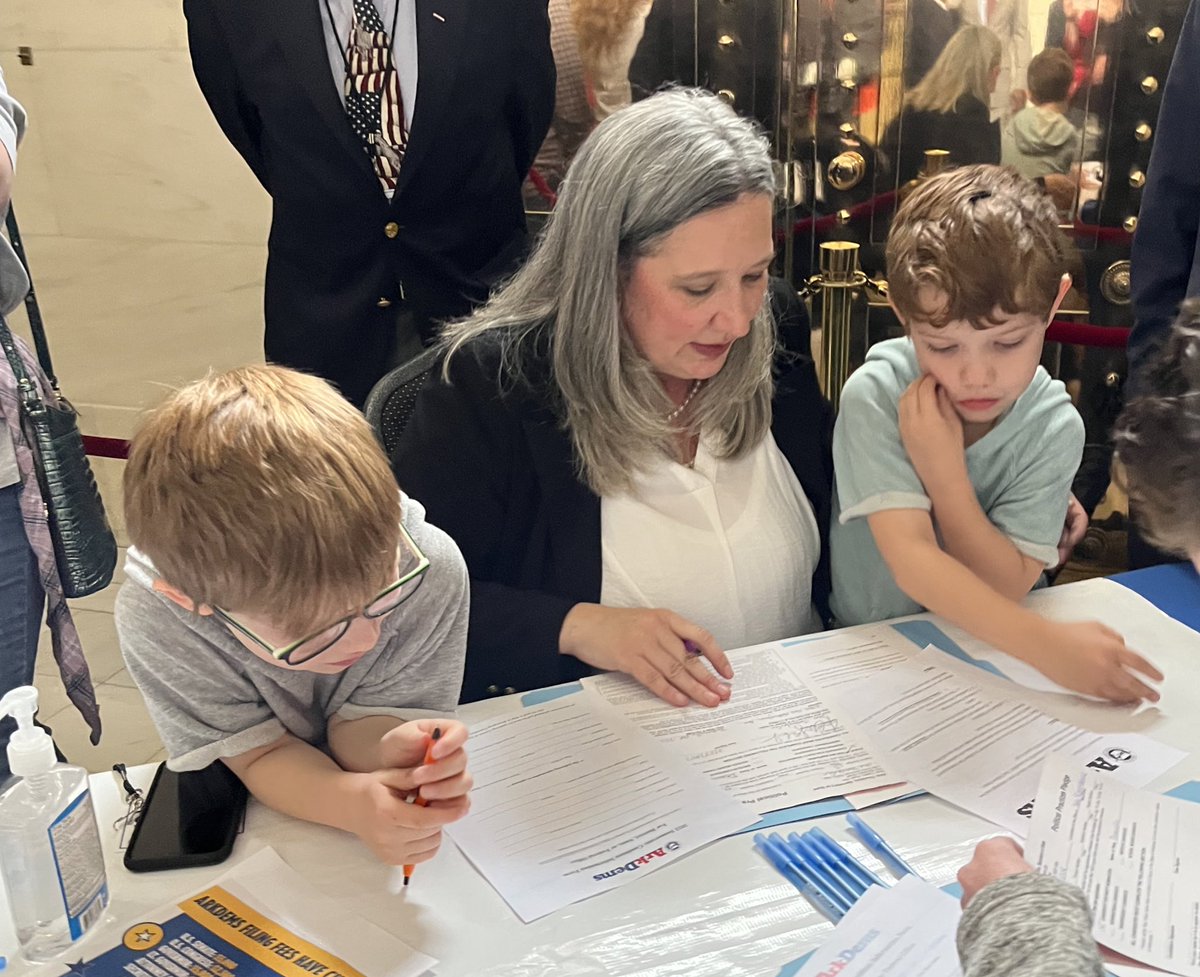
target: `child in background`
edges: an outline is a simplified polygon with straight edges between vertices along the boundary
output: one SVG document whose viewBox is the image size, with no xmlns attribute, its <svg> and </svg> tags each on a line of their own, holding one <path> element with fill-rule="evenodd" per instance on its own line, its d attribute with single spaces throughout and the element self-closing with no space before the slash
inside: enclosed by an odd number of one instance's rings
<svg viewBox="0 0 1200 977">
<path fill-rule="evenodd" d="M 1065 115 L 1074 69 L 1070 56 L 1059 47 L 1042 51 L 1031 60 L 1028 69 L 1028 90 L 1031 103 L 1011 117 L 1002 130 L 1001 164 L 1014 167 L 1025 179 L 1034 179 L 1052 174 L 1065 174 L 1081 159 L 1081 139 L 1079 130 L 1069 122 Z"/>
<path fill-rule="evenodd" d="M 362 415 L 321 379 L 278 367 L 257 365 L 214 375 L 183 388 L 152 412 L 133 440 L 123 482 L 130 547 L 115 619 L 126 666 L 143 694 L 175 770 L 191 770 L 222 760 L 261 802 L 292 816 L 354 832 L 387 864 L 414 864 L 430 859 L 440 845 L 441 828 L 467 812 L 466 729 L 456 721 L 432 717 L 452 713 L 460 692 L 467 623 L 467 574 L 454 541 L 425 521 L 422 505 L 399 494 L 387 460 Z M 436 727 L 442 729 L 428 766 L 421 765 Z M 418 794 L 428 806 L 405 803 Z"/>
<path fill-rule="evenodd" d="M 915 190 L 897 213 L 887 244 L 889 298 L 907 336 L 875 345 L 844 387 L 834 437 L 835 484 L 831 538 L 834 614 L 841 625 L 861 624 L 929 609 L 1042 672 L 1065 687 L 1118 702 L 1159 697 L 1135 672 L 1160 681 L 1161 675 L 1110 629 L 1096 622 L 1062 623 L 1045 620 L 1017 604 L 1058 559 L 1057 546 L 1083 444 L 1083 425 L 1063 386 L 1038 365 L 1045 331 L 1070 285 L 1067 244 L 1058 230 L 1054 204 L 1034 185 L 1001 167 L 982 165 L 955 169 L 928 179 Z"/>
</svg>

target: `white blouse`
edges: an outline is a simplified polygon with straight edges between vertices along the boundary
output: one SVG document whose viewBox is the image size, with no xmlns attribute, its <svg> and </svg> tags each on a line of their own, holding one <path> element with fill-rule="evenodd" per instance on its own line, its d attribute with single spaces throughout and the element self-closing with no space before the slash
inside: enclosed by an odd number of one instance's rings
<svg viewBox="0 0 1200 977">
<path fill-rule="evenodd" d="M 701 438 L 693 468 L 665 459 L 635 477 L 633 490 L 601 500 L 602 570 L 601 603 L 613 607 L 664 607 L 711 631 L 723 649 L 735 648 L 820 630 L 822 623 L 812 603 L 812 577 L 820 555 L 820 537 L 810 502 L 770 433 L 742 459 L 714 458 Z"/>
</svg>

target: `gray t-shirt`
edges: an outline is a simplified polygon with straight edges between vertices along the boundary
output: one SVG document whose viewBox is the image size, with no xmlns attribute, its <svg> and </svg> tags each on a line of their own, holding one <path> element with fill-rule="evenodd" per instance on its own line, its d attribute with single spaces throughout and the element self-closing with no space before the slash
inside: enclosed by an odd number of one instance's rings
<svg viewBox="0 0 1200 977">
<path fill-rule="evenodd" d="M 276 740 L 285 732 L 323 749 L 330 716 L 354 719 L 372 715 L 393 715 L 407 719 L 453 713 L 460 693 L 467 633 L 469 585 L 465 562 L 452 538 L 426 521 L 424 508 L 412 498 L 402 497 L 403 524 L 431 562 L 419 590 L 384 620 L 378 645 L 343 673 L 325 675 L 273 665 L 251 654 L 218 619 L 189 612 L 150 588 L 158 575 L 145 556 L 131 546 L 126 563 L 126 579 L 116 601 L 116 626 L 127 669 L 139 688 L 168 753 L 168 766 L 174 770 L 199 769 L 222 757 L 236 756 Z"/>
<path fill-rule="evenodd" d="M 876 343 L 843 388 L 833 442 L 835 480 L 830 544 L 832 579 L 831 607 L 839 625 L 851 626 L 919 612 L 923 609 L 899 589 L 877 548 L 866 517 L 876 512 L 897 509 L 932 509 L 930 501 L 904 447 L 899 432 L 898 409 L 900 397 L 920 373 L 911 340 L 903 338 Z M 968 472 L 980 505 L 990 520 L 1021 552 L 1051 568 L 1057 563 L 1057 545 L 1064 523 L 1071 484 L 1081 461 L 1085 428 L 1062 383 L 1038 367 L 1029 386 L 993 428 L 965 451 Z"/>
</svg>

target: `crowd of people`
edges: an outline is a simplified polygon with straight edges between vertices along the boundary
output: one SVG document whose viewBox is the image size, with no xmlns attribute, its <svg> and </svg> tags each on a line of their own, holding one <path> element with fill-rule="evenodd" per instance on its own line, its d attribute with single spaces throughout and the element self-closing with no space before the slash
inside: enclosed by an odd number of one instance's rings
<svg viewBox="0 0 1200 977">
<path fill-rule="evenodd" d="M 460 702 L 551 685 L 604 670 L 625 672 L 669 703 L 716 708 L 738 688 L 728 648 L 930 609 L 1074 690 L 1116 702 L 1156 701 L 1163 676 L 1115 631 L 1093 622 L 1053 623 L 1019 606 L 1083 532 L 1069 492 L 1083 446 L 1083 426 L 1063 386 L 1039 365 L 1045 331 L 1072 282 L 1055 204 L 1030 177 L 1080 139 L 1077 129 L 1043 153 L 1067 116 L 1077 69 L 1053 51 L 1027 64 L 994 24 L 1021 22 L 1020 1 L 956 29 L 910 94 L 903 121 L 986 155 L 921 182 L 895 213 L 887 246 L 889 299 L 906 335 L 874 346 L 845 387 L 837 419 L 816 382 L 806 308 L 793 289 L 773 277 L 776 176 L 766 135 L 712 93 L 670 89 L 611 112 L 578 144 L 546 226 L 527 256 L 520 187 L 550 123 L 555 90 L 548 15 L 540 3 L 470 3 L 462 16 L 421 25 L 406 0 L 328 0 L 284 32 L 270 7 L 185 0 L 196 76 L 222 128 L 274 200 L 266 299 L 268 360 L 191 382 L 150 412 L 132 442 L 123 487 L 130 548 L 115 615 L 123 654 L 177 771 L 224 761 L 260 801 L 295 817 L 352 831 L 385 862 L 411 865 L 434 857 L 444 828 L 470 808 L 465 726 L 447 718 L 425 764 L 429 732 Z M 1157 544 L 1200 565 L 1200 531 L 1191 508 L 1200 425 L 1200 310 L 1188 304 L 1176 326 L 1160 329 L 1142 388 L 1117 427 L 1125 481 Z M 968 909 L 959 936 L 966 974 L 1100 973 L 1082 893 L 1033 872 L 1010 842 L 985 842 L 961 874 Z M 17 507 L 23 473 L 0 431 L 0 622 L 5 687 L 30 681 L 44 581 Z M 385 371 L 432 342 L 439 361 L 390 460 L 356 406 Z M 10 98 L 0 101 L 0 205 L 5 205 L 24 113 Z M 989 116 L 1003 74 L 1021 173 L 994 165 L 1009 142 Z M 0 247 L 0 297 L 9 309 L 26 287 Z"/>
</svg>

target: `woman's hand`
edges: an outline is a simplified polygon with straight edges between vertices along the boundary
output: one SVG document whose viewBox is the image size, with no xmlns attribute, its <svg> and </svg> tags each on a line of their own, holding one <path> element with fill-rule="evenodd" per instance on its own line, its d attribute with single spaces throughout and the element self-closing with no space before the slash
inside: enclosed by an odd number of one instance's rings
<svg viewBox="0 0 1200 977">
<path fill-rule="evenodd" d="M 957 878 L 963 891 L 961 901 L 964 910 L 978 892 L 992 882 L 1005 877 L 1034 871 L 1033 867 L 1024 860 L 1022 850 L 1012 838 L 998 837 L 985 840 L 978 844 L 971 860 L 958 871 Z"/>
<path fill-rule="evenodd" d="M 566 615 L 560 634 L 560 653 L 572 655 L 596 668 L 627 673 L 668 703 L 683 707 L 693 701 L 711 707 L 729 698 L 730 688 L 707 668 L 702 659 L 707 659 L 725 680 L 733 679 L 733 671 L 728 659 L 710 633 L 668 610 L 615 608 L 580 602 Z"/>
</svg>

